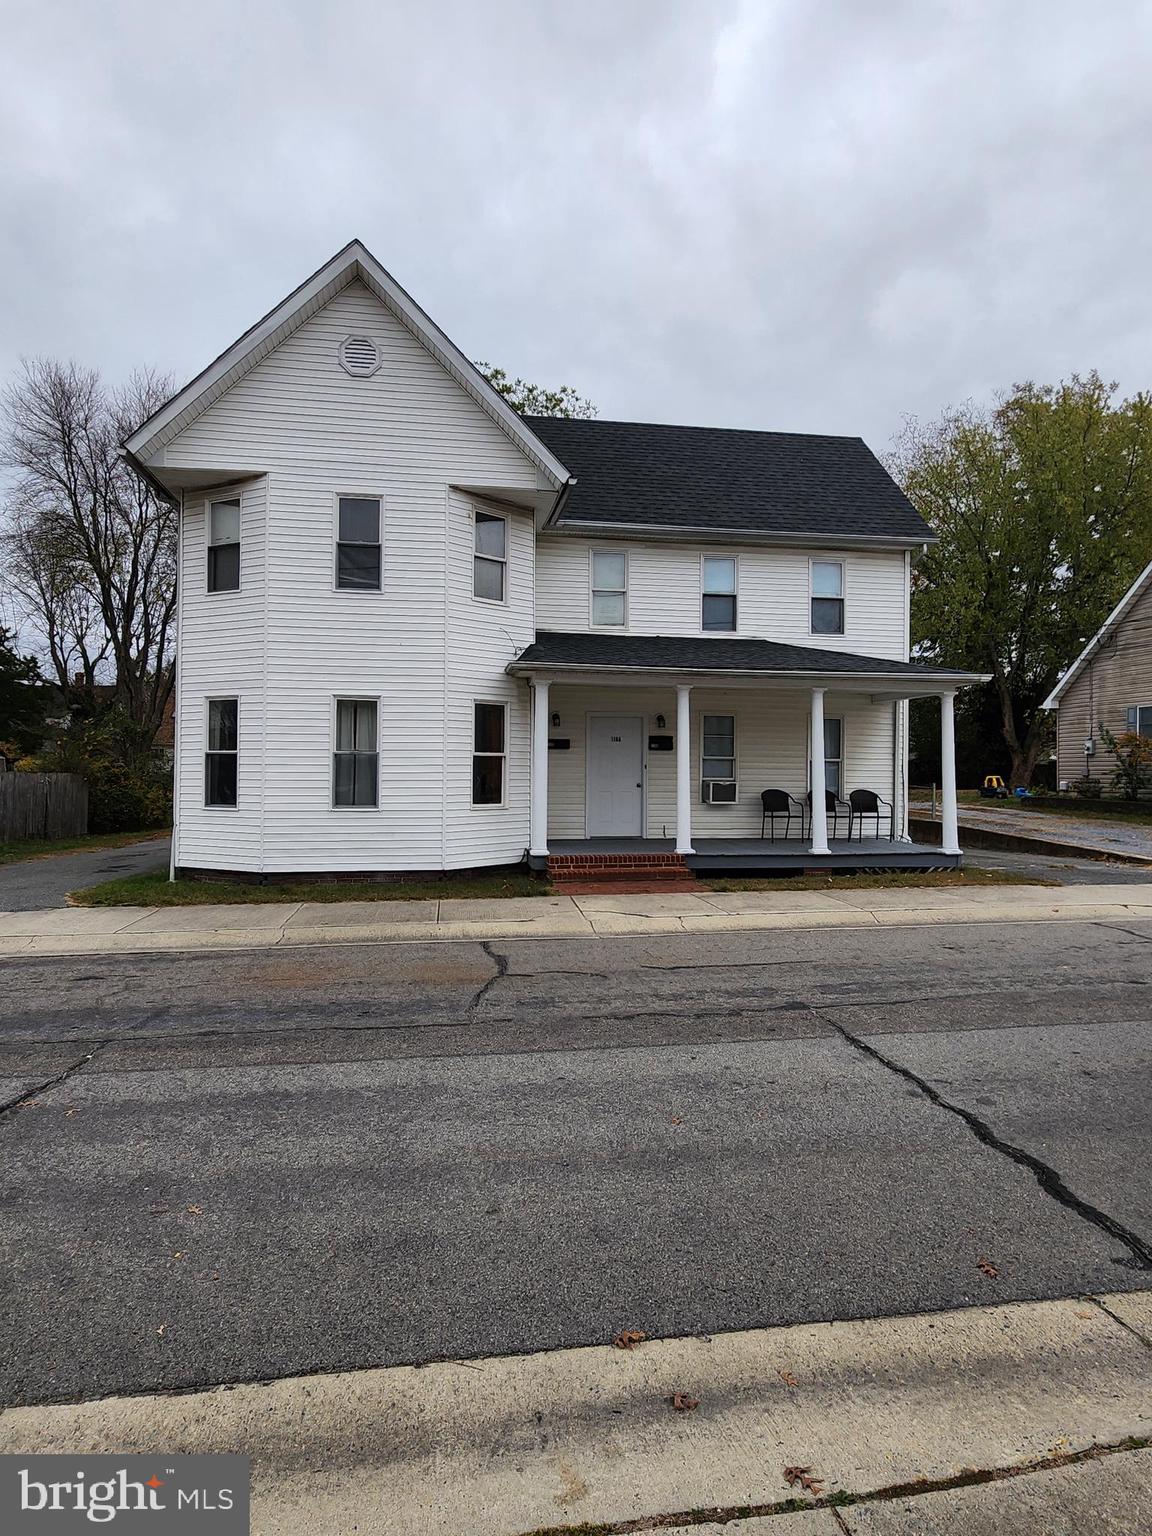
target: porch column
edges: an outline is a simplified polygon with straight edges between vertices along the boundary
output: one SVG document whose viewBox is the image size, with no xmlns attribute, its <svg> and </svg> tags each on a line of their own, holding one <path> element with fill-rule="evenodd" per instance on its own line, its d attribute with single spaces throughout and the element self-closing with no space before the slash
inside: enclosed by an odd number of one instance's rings
<svg viewBox="0 0 1152 1536">
<path fill-rule="evenodd" d="M 694 852 L 691 836 L 692 783 L 690 733 L 690 685 L 677 685 L 676 746 L 676 851 L 680 855 Z"/>
<path fill-rule="evenodd" d="M 530 778 L 530 844 L 529 851 L 531 855 L 547 856 L 548 784 L 548 743 L 549 721 L 548 707 L 549 683 L 535 678 L 532 682 L 532 744 Z"/>
<path fill-rule="evenodd" d="M 829 854 L 825 786 L 824 688 L 811 689 L 809 764 L 809 777 L 811 797 L 810 826 L 810 854 Z"/>
<path fill-rule="evenodd" d="M 941 844 L 943 853 L 960 854 L 958 827 L 955 756 L 954 695 L 951 691 L 940 694 L 942 811 L 941 830 Z"/>
</svg>

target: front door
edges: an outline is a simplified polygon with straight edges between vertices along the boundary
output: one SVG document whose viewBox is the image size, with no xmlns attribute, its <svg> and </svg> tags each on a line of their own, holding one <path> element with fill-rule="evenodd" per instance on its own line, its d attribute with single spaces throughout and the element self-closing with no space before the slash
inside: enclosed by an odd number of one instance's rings
<svg viewBox="0 0 1152 1536">
<path fill-rule="evenodd" d="M 638 837 L 643 835 L 643 717 L 628 715 L 594 715 L 589 718 L 587 757 L 587 837 Z"/>
</svg>

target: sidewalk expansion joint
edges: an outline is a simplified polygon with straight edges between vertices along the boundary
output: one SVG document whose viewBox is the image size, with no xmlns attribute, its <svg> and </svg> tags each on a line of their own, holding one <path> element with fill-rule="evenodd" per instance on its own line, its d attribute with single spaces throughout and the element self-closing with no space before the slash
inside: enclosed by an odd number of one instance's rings
<svg viewBox="0 0 1152 1536">
<path fill-rule="evenodd" d="M 1143 1346 L 1147 1349 L 1152 1350 L 1152 1338 L 1113 1311 L 1106 1303 L 1097 1296 L 1092 1294 L 1086 1294 L 1083 1299 L 1095 1306 L 1101 1311 L 1112 1321 L 1133 1337 Z"/>
<path fill-rule="evenodd" d="M 0 1123 L 14 1117 L 19 1110 L 42 1094 L 50 1091 L 66 1082 L 74 1075 L 86 1066 L 110 1044 L 109 1039 L 104 1038 L 92 1043 L 92 1048 L 58 1075 L 27 1090 L 15 1098 L 0 1104 Z"/>
<path fill-rule="evenodd" d="M 1099 1460 L 1152 1446 L 1149 1437 L 1130 1437 L 1118 1442 L 1097 1444 L 1078 1451 L 1037 1458 L 1012 1466 L 968 1470 L 949 1476 L 890 1485 L 858 1494 L 842 1490 L 813 1499 L 790 1498 L 762 1504 L 693 1509 L 613 1522 L 570 1524 L 534 1528 L 521 1536 L 639 1536 L 671 1527 L 678 1529 L 698 1525 L 734 1525 L 733 1536 L 737 1536 L 743 1522 L 810 1511 L 829 1511 L 843 1532 L 851 1529 L 838 1513 L 841 1508 L 915 1498 L 920 1495 L 959 1490 Z"/>
<path fill-rule="evenodd" d="M 1044 1193 L 1124 1246 L 1132 1258 L 1116 1261 L 1133 1269 L 1152 1270 L 1152 1246 L 1131 1229 L 1074 1193 L 1056 1170 L 1031 1153 L 1001 1138 L 988 1123 L 967 1109 L 948 1100 L 924 1078 L 889 1057 L 833 1019 L 826 1021 L 853 1048 L 914 1086 L 932 1103 L 959 1118 L 980 1142 L 1031 1172 Z M 814 1014 L 821 1017 L 836 1005 L 809 1005 Z"/>
</svg>

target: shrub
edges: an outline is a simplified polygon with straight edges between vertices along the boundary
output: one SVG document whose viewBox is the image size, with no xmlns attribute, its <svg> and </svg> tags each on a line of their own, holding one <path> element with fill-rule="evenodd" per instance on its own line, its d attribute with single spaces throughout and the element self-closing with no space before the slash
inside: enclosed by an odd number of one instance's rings
<svg viewBox="0 0 1152 1536">
<path fill-rule="evenodd" d="M 1112 786 L 1120 796 L 1133 800 L 1139 798 L 1142 790 L 1152 782 L 1152 739 L 1130 730 L 1116 737 L 1101 723 L 1100 733 L 1105 745 L 1112 754 L 1115 764 L 1112 776 Z"/>
<path fill-rule="evenodd" d="M 1073 792 L 1081 798 L 1090 799 L 1096 799 L 1102 797 L 1103 787 L 1103 782 L 1087 775 L 1071 782 L 1070 786 Z"/>
<path fill-rule="evenodd" d="M 35 759 L 19 765 L 34 771 L 79 773 L 87 780 L 89 791 L 89 831 L 112 832 L 169 826 L 172 813 L 172 768 L 162 753 L 153 748 L 137 725 L 114 713 L 95 721 L 76 722 Z"/>
</svg>

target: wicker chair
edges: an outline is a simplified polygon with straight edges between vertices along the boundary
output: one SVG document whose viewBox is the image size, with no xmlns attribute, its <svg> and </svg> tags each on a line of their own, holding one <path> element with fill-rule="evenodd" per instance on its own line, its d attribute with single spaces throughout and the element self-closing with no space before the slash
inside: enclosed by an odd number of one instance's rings
<svg viewBox="0 0 1152 1536">
<path fill-rule="evenodd" d="M 798 818 L 801 838 L 804 834 L 804 807 L 803 803 L 785 791 L 777 789 L 768 789 L 761 792 L 762 813 L 761 839 L 765 838 L 765 827 L 769 828 L 771 841 L 775 842 L 775 818 L 782 813 L 786 818 L 784 836 L 786 840 L 790 835 L 790 824 L 793 816 Z"/>
<path fill-rule="evenodd" d="M 889 841 L 894 841 L 894 812 L 892 804 L 871 790 L 865 789 L 856 789 L 849 793 L 849 839 L 851 839 L 853 822 L 859 820 L 859 839 L 863 840 L 863 825 L 865 816 L 874 816 L 876 821 L 876 838 L 880 838 L 880 825 L 882 817 L 887 817 L 889 824 Z"/>
</svg>

